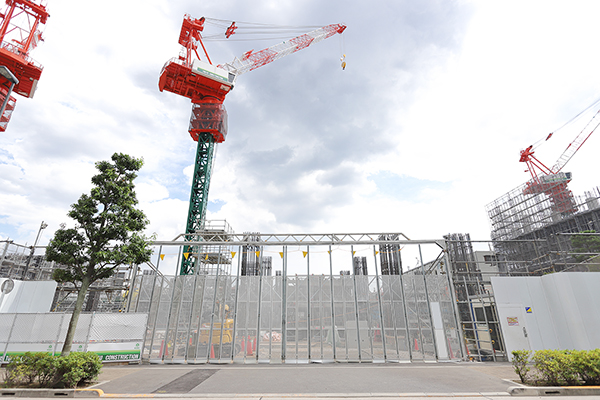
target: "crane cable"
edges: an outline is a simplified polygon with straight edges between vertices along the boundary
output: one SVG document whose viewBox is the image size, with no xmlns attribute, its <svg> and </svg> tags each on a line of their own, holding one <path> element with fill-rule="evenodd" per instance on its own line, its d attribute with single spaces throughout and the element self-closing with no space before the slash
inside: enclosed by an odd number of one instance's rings
<svg viewBox="0 0 600 400">
<path fill-rule="evenodd" d="M 550 133 L 544 139 L 540 139 L 530 146 L 532 149 L 536 149 L 542 144 L 550 139 L 554 134 L 575 121 L 579 118 L 591 108 L 599 104 L 600 102 L 600 98 L 599 98 L 591 104 L 586 108 L 580 112 L 575 116 L 561 126 Z M 585 129 L 593 120 L 596 116 L 598 114 L 596 113 L 584 128 Z"/>
<path fill-rule="evenodd" d="M 204 34 L 202 36 L 203 40 L 210 41 L 249 41 L 264 40 L 287 39 L 291 36 L 299 36 L 307 31 L 317 29 L 321 27 L 317 25 L 282 25 L 253 23 L 238 21 L 225 20 L 210 18 L 205 18 L 205 23 L 216 28 L 220 33 Z M 227 37 L 225 33 L 228 27 L 232 26 L 235 23 L 235 35 Z"/>
<path fill-rule="evenodd" d="M 343 31 L 341 35 L 340 33 L 340 54 L 342 55 L 340 59 L 341 63 L 342 70 L 345 70 L 346 66 L 346 62 L 345 45 Z"/>
</svg>

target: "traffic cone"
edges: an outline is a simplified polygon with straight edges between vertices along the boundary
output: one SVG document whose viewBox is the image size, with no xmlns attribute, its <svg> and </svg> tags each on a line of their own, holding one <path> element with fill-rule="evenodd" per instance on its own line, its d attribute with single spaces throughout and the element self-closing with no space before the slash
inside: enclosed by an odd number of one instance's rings
<svg viewBox="0 0 600 400">
<path fill-rule="evenodd" d="M 210 358 L 213 359 L 215 358 L 214 347 L 214 346 L 212 343 L 211 345 Z"/>
<path fill-rule="evenodd" d="M 414 339 L 415 351 L 419 351 L 419 348 L 417 339 L 416 338 Z"/>
<path fill-rule="evenodd" d="M 253 352 L 252 347 L 253 349 L 252 343 L 249 337 L 248 340 L 246 347 L 247 351 L 247 356 L 252 356 L 253 354 Z"/>
<path fill-rule="evenodd" d="M 241 343 L 241 352 L 243 353 L 245 350 L 245 338 L 242 338 Z"/>
</svg>

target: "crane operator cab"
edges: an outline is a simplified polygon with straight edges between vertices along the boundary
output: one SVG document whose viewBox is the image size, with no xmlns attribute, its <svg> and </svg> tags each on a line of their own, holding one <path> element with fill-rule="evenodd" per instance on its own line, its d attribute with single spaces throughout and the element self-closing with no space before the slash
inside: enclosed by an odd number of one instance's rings
<svg viewBox="0 0 600 400">
<path fill-rule="evenodd" d="M 221 85 L 219 89 L 223 91 L 228 92 L 233 89 L 236 77 L 236 75 L 226 70 L 219 67 L 197 59 L 195 59 L 192 64 L 192 75 L 201 75 L 207 78 L 212 80 Z"/>
</svg>

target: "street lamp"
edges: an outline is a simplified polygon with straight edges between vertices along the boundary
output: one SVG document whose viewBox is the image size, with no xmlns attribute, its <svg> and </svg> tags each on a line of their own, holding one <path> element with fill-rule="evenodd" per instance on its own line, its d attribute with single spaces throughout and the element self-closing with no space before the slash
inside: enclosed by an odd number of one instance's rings
<svg viewBox="0 0 600 400">
<path fill-rule="evenodd" d="M 38 233 L 33 246 L 31 247 L 31 251 L 24 269 L 23 276 L 23 280 L 26 280 L 28 270 L 34 255 L 35 249 L 36 246 L 40 237 L 41 233 L 43 229 L 47 228 L 48 225 L 43 221 L 42 222 L 38 231 Z"/>
<path fill-rule="evenodd" d="M 10 86 L 7 94 L 4 100 L 0 109 L 0 118 L 3 114 L 5 109 L 13 89 L 15 85 L 19 83 L 19 81 L 11 71 L 5 66 L 0 66 L 0 75 L 4 77 L 8 81 L 10 82 Z"/>
</svg>

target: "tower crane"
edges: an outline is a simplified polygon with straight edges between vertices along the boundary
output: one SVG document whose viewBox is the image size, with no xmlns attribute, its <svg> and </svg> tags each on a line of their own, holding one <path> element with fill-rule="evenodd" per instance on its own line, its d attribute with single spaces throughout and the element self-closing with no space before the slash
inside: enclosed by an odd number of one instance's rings
<svg viewBox="0 0 600 400">
<path fill-rule="evenodd" d="M 160 74 L 158 85 L 161 92 L 165 90 L 190 99 L 192 103 L 192 111 L 188 130 L 193 140 L 198 142 L 186 227 L 186 240 L 192 240 L 194 233 L 200 231 L 206 214 L 208 194 L 213 162 L 215 144 L 223 142 L 228 134 L 227 113 L 223 103 L 227 94 L 234 88 L 237 77 L 285 56 L 306 48 L 345 30 L 347 26 L 340 24 L 328 25 L 254 53 L 252 49 L 229 63 L 214 65 L 209 56 L 203 41 L 202 32 L 208 19 L 204 17 L 196 19 L 187 14 L 184 16 L 178 42 L 186 49 L 178 58 L 171 59 L 164 65 Z M 190 246 L 185 245 L 183 251 L 184 255 L 180 269 L 180 275 L 194 274 L 195 262 L 194 257 L 189 256 Z M 233 21 L 223 33 L 227 39 L 236 33 L 238 26 Z M 202 60 L 198 52 L 199 45 L 206 60 Z"/>
<path fill-rule="evenodd" d="M 42 40 L 40 25 L 45 24 L 49 16 L 45 6 L 30 0 L 6 0 L 6 8 L 0 14 L 1 23 L 0 30 L 0 131 L 5 131 L 15 106 L 16 100 L 11 94 L 12 92 L 25 97 L 31 98 L 34 94 L 43 69 L 41 65 L 29 57 L 29 52 L 37 46 L 38 42 Z"/>
<path fill-rule="evenodd" d="M 600 110 L 598 110 L 575 138 L 566 148 L 552 167 L 550 168 L 534 156 L 534 145 L 531 145 L 520 152 L 520 162 L 525 162 L 531 175 L 532 179 L 526 183 L 524 194 L 529 195 L 546 194 L 549 198 L 551 202 L 551 209 L 555 212 L 565 215 L 573 214 L 578 210 L 572 193 L 568 188 L 568 184 L 572 178 L 571 172 L 561 172 L 566 165 L 600 125 L 598 118 Z M 563 127 L 569 124 L 579 117 L 588 110 L 598 104 L 600 100 L 598 100 L 565 124 Z M 549 140 L 555 132 L 553 132 L 546 137 L 545 141 Z"/>
</svg>

